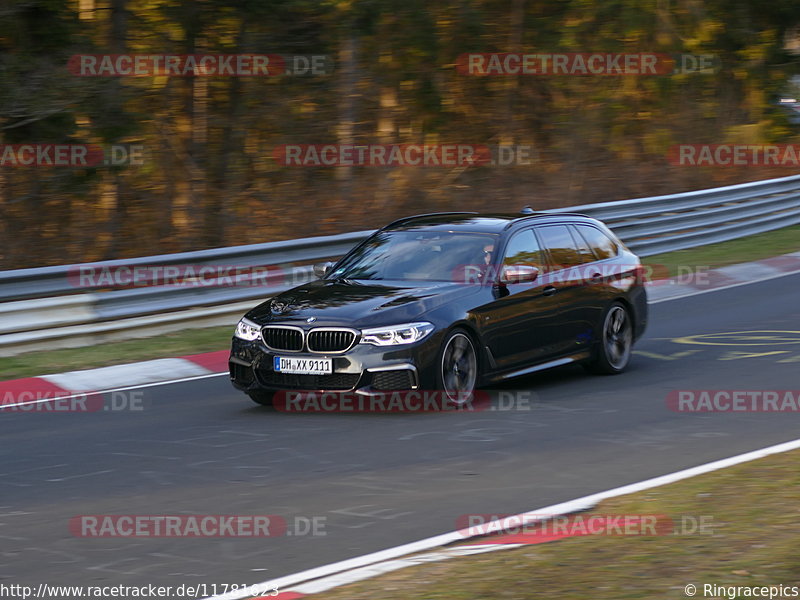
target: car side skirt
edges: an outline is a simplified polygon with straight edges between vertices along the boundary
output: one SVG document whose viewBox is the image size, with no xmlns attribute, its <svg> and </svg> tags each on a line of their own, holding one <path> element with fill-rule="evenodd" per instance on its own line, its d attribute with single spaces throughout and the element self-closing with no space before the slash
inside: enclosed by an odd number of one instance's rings
<svg viewBox="0 0 800 600">
<path fill-rule="evenodd" d="M 490 375 L 486 378 L 495 381 L 502 381 L 516 377 L 530 374 L 552 368 L 582 361 L 591 358 L 591 350 L 586 350 L 562 357 L 519 369 L 513 370 L 508 372 Z"/>
</svg>

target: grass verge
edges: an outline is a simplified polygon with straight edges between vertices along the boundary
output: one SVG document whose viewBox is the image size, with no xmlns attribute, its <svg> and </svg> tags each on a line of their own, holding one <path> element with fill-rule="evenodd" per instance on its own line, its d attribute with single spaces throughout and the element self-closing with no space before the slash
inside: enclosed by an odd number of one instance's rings
<svg viewBox="0 0 800 600">
<path fill-rule="evenodd" d="M 704 594 L 703 583 L 724 586 L 800 586 L 800 562 L 797 557 L 800 546 L 800 472 L 797 468 L 800 450 L 762 459 L 651 490 L 603 502 L 590 513 L 607 515 L 642 514 L 670 515 L 676 522 L 682 515 L 711 517 L 712 533 L 653 537 L 587 536 L 414 567 L 324 593 L 325 600 L 465 600 L 469 599 L 522 600 L 553 598 L 564 600 L 651 598 L 686 599 L 685 585 L 697 585 L 696 598 L 743 598 L 751 595 Z"/>
<path fill-rule="evenodd" d="M 221 326 L 170 333 L 152 337 L 115 342 L 77 348 L 39 351 L 22 354 L 16 356 L 0 358 L 0 380 L 4 380 L 121 364 L 144 360 L 223 350 L 229 348 L 234 326 Z"/>
<path fill-rule="evenodd" d="M 646 257 L 641 260 L 646 264 L 660 266 L 653 271 L 658 274 L 667 269 L 671 277 L 679 274 L 678 267 L 706 267 L 713 269 L 740 263 L 755 261 L 793 252 L 800 250 L 800 226 L 792 226 L 735 240 Z"/>
<path fill-rule="evenodd" d="M 82 348 L 32 352 L 12 357 L 0 358 L 0 380 L 19 378 L 79 369 L 86 369 L 151 359 L 228 349 L 233 326 L 184 331 L 148 338 L 101 344 Z M 793 226 L 732 241 L 648 257 L 644 260 L 645 264 L 658 265 L 654 270 L 655 274 L 677 275 L 679 267 L 703 267 L 716 268 L 733 264 L 752 261 L 800 250 L 800 226 Z"/>
</svg>

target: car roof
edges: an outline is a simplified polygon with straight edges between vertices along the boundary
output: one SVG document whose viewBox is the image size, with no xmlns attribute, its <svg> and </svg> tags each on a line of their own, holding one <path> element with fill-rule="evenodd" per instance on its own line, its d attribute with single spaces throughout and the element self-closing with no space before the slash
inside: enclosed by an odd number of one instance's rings
<svg viewBox="0 0 800 600">
<path fill-rule="evenodd" d="M 449 213 L 431 213 L 402 218 L 388 224 L 381 230 L 426 230 L 457 231 L 487 233 L 500 233 L 518 223 L 523 222 L 527 223 L 547 219 L 551 220 L 566 217 L 572 218 L 579 217 L 586 223 L 595 220 L 579 213 L 553 213 L 549 212 L 529 213 L 490 213 L 464 212 L 451 212 Z"/>
</svg>

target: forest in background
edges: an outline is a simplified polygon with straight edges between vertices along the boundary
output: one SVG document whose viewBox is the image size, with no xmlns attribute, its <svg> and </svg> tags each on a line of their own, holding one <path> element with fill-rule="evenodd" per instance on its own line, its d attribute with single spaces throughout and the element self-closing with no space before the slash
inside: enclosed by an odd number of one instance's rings
<svg viewBox="0 0 800 600">
<path fill-rule="evenodd" d="M 794 168 L 672 166 L 666 158 L 673 145 L 707 143 L 798 143 L 798 128 L 775 103 L 791 77 L 799 73 L 800 8 L 795 0 L 565 0 L 561 2 L 476 0 L 21 0 L 0 2 L 0 144 L 46 143 L 135 144 L 144 147 L 143 165 L 87 168 L 0 168 L 0 269 L 111 259 L 269 241 L 366 229 L 407 214 L 444 210 L 515 211 L 526 204 L 548 208 L 661 194 L 795 174 Z M 73 54 L 124 54 L 269 53 L 328 55 L 335 66 L 328 75 L 261 77 L 77 77 L 66 67 Z M 720 65 L 716 72 L 655 76 L 467 76 L 455 69 L 459 55 L 472 52 L 539 52 L 649 52 L 715 55 Z M 535 158 L 530 165 L 458 168 L 287 167 L 272 158 L 280 144 L 434 144 L 447 143 L 533 145 Z"/>
</svg>

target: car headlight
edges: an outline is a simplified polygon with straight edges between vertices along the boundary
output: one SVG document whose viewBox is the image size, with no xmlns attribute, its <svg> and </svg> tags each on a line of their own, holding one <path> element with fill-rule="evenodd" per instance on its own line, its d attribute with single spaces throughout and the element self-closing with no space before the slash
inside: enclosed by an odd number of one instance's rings
<svg viewBox="0 0 800 600">
<path fill-rule="evenodd" d="M 419 341 L 431 333 L 434 329 L 434 325 L 428 322 L 417 322 L 376 328 L 364 329 L 361 333 L 361 343 L 366 343 L 378 346 L 387 346 L 407 344 Z"/>
<path fill-rule="evenodd" d="M 244 318 L 242 318 L 237 325 L 234 333 L 235 337 L 248 341 L 254 341 L 260 337 L 261 327 L 255 323 Z"/>
</svg>

